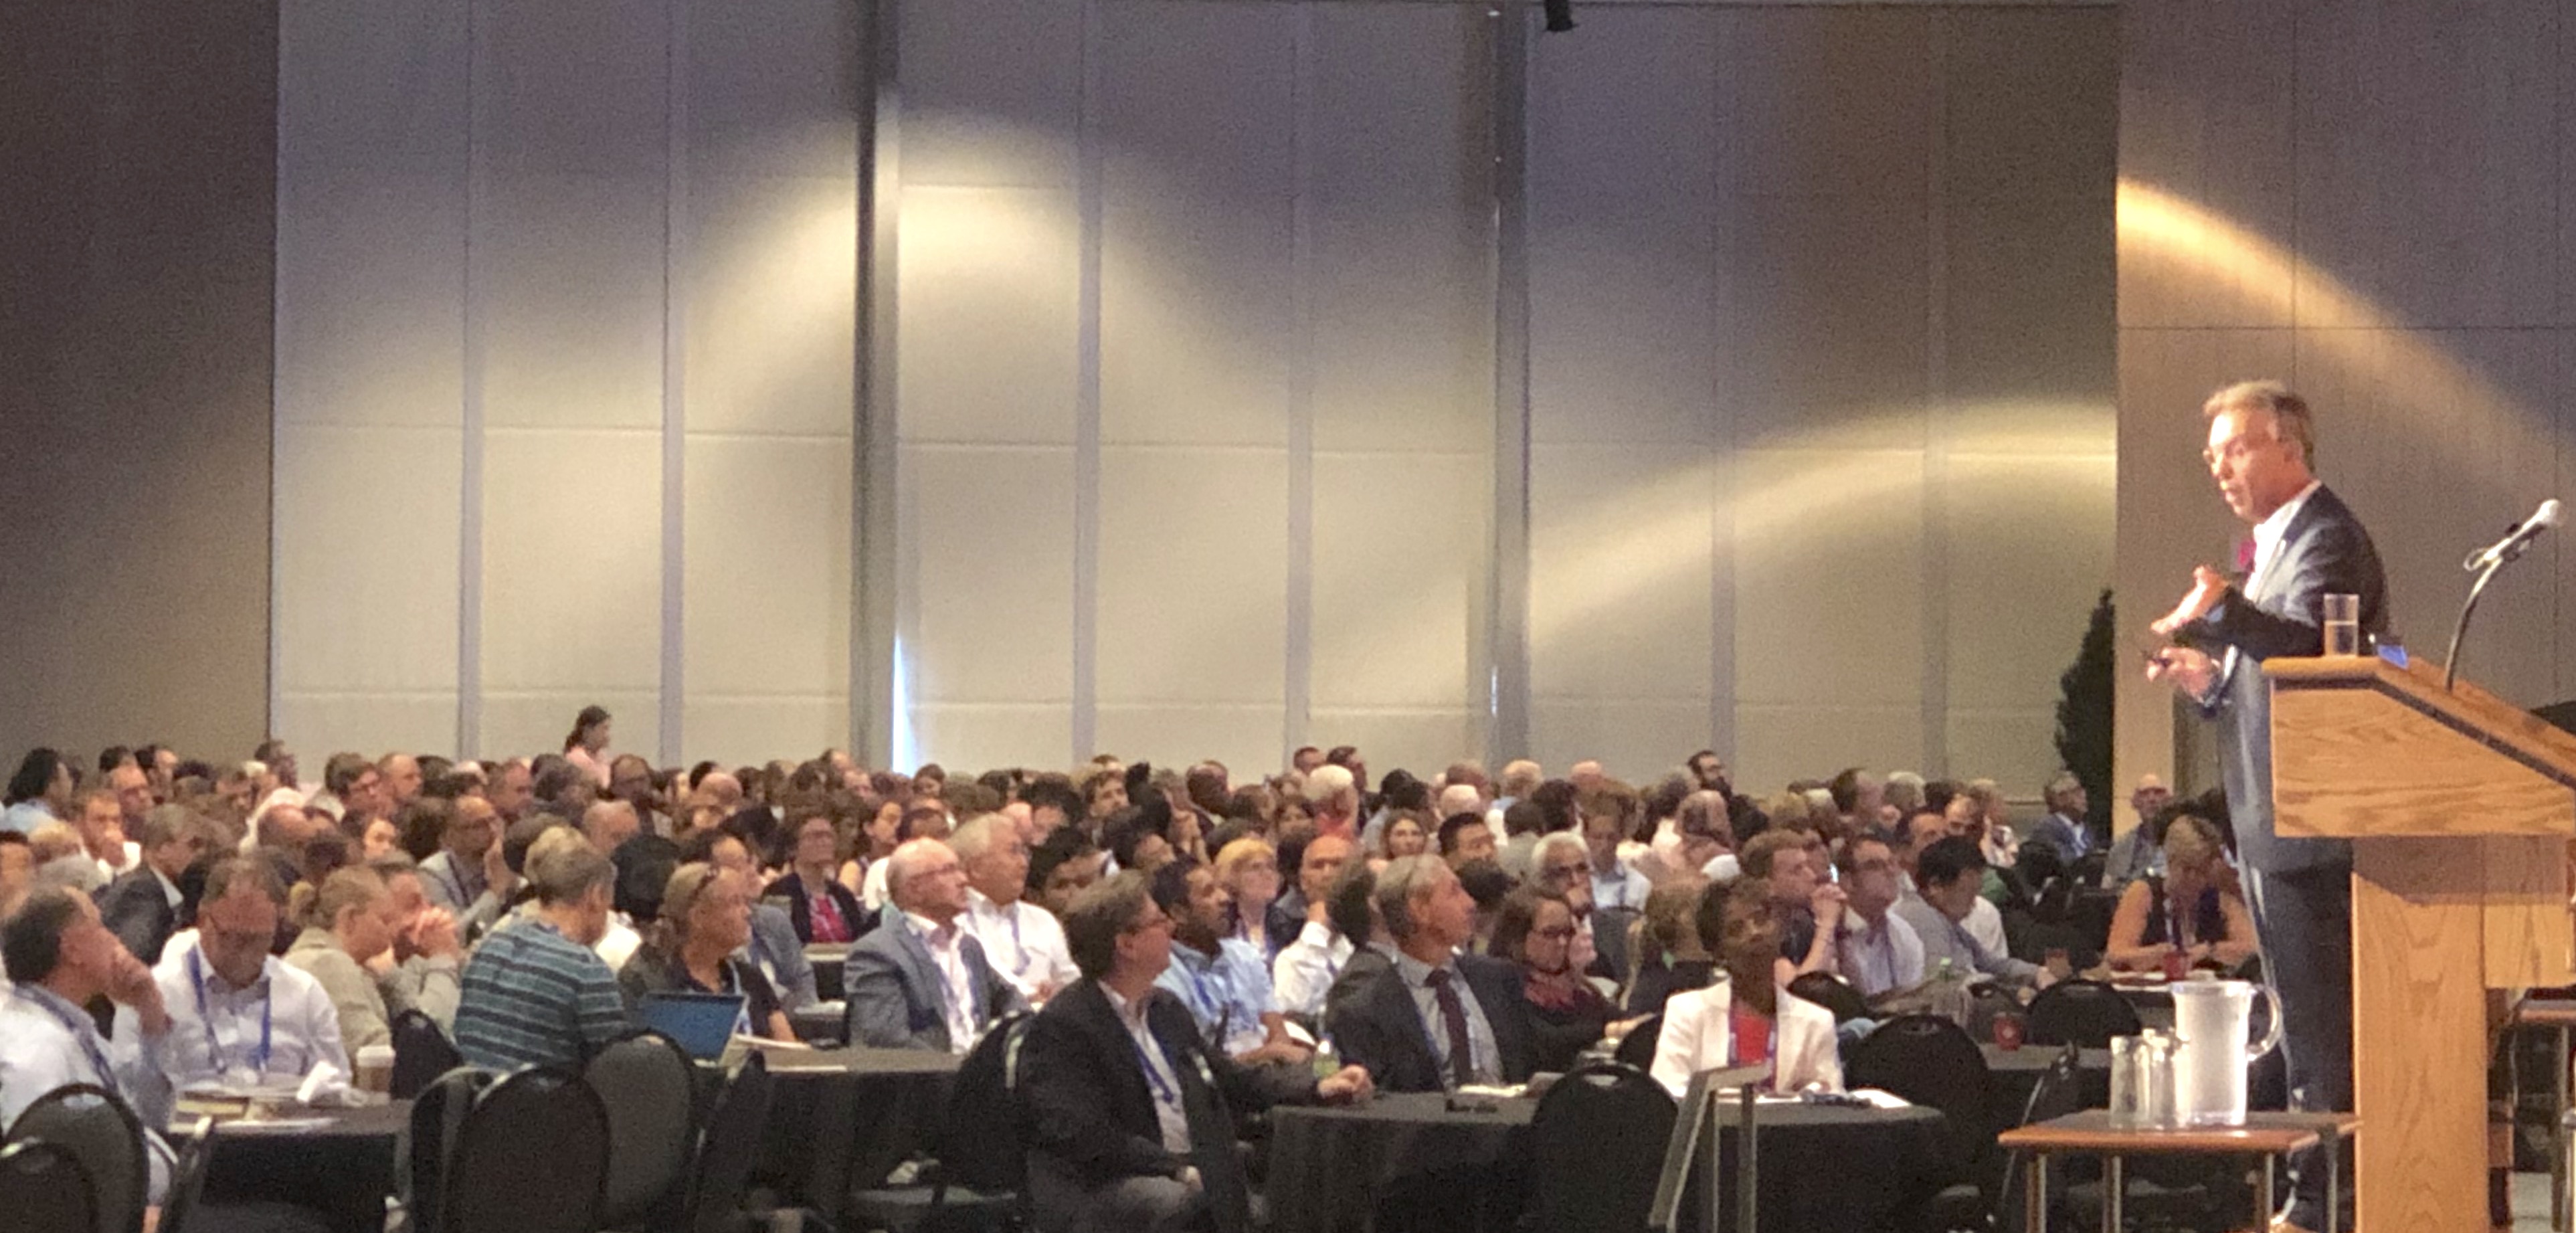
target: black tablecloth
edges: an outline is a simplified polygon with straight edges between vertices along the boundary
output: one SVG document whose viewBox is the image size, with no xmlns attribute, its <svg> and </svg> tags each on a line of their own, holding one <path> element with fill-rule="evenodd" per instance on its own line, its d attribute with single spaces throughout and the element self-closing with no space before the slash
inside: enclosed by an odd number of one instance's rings
<svg viewBox="0 0 2576 1233">
<path fill-rule="evenodd" d="M 1498 1231 L 1512 1228 L 1527 1192 L 1528 1129 L 1537 1102 L 1510 1099 L 1491 1112 L 1454 1112 L 1439 1094 L 1396 1094 L 1353 1108 L 1274 1108 L 1267 1200 L 1278 1233 L 1409 1233 L 1431 1227 Z M 1931 1109 L 1882 1110 L 1767 1103 L 1756 1112 L 1761 1135 L 1761 1219 L 1765 1230 L 1813 1230 L 1854 1233 L 1890 1228 L 1897 1216 L 1941 1185 L 1942 1116 Z M 1701 1203 L 1684 1213 L 1683 1228 L 1703 1228 Z M 1733 1169 L 1732 1126 L 1721 1136 L 1725 1168 Z M 1661 1160 L 1641 1160 L 1635 1165 L 1651 1180 Z"/>
<path fill-rule="evenodd" d="M 961 1059 L 954 1055 L 914 1050 L 845 1048 L 813 1051 L 777 1050 L 768 1053 L 768 1068 L 774 1080 L 772 1108 L 755 1177 L 795 1201 L 827 1213 L 840 1213 L 852 1188 L 878 1184 L 897 1164 L 927 1145 Z"/>
<path fill-rule="evenodd" d="M 333 1229 L 357 1233 L 382 1233 L 386 1198 L 394 1192 L 397 1147 L 408 1125 L 410 1101 L 396 1101 L 389 1105 L 300 1113 L 280 1124 L 234 1121 L 216 1126 L 201 1203 L 210 1213 L 232 1205 L 288 1203 L 320 1214 Z M 174 1149 L 185 1141 L 182 1133 L 174 1135 Z"/>
</svg>

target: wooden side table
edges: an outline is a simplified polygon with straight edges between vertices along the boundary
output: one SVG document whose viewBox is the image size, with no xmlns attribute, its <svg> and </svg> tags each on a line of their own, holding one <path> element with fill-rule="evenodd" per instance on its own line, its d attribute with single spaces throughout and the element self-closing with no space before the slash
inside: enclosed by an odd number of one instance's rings
<svg viewBox="0 0 2576 1233">
<path fill-rule="evenodd" d="M 2005 1131 L 1998 1139 L 2004 1150 L 2031 1152 L 2026 1191 L 2026 1229 L 2031 1233 L 2045 1233 L 2047 1213 L 2047 1157 L 2053 1153 L 2083 1153 L 2104 1157 L 2103 1231 L 2117 1233 L 2122 1229 L 2123 1159 L 2128 1156 L 2166 1154 L 2228 1154 L 2276 1157 L 2352 1136 L 2359 1128 L 2358 1118 L 2348 1113 L 2319 1114 L 2272 1112 L 2249 1113 L 2246 1124 L 2238 1127 L 2146 1128 L 2123 1125 L 2104 1110 L 2089 1110 Z M 2258 1180 L 2254 1229 L 2269 1228 L 2277 1206 L 2270 1159 L 2266 1159 Z M 2339 1153 L 2327 1151 L 2327 1233 L 2335 1233 L 2340 1223 Z"/>
</svg>

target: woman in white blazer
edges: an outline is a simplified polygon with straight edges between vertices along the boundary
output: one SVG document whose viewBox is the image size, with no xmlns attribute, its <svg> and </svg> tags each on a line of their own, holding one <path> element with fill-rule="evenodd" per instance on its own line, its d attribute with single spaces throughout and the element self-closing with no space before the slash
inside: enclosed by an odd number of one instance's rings
<svg viewBox="0 0 2576 1233">
<path fill-rule="evenodd" d="M 1707 987 L 1674 994 L 1667 1001 L 1651 1075 L 1679 1098 L 1697 1072 L 1734 1065 L 1736 991 L 1749 990 L 1742 1010 L 1769 1022 L 1770 1090 L 1784 1094 L 1811 1089 L 1843 1091 L 1835 1019 L 1826 1008 L 1795 996 L 1774 984 L 1774 962 L 1780 955 L 1781 933 L 1768 908 L 1766 890 L 1757 882 L 1712 883 L 1703 890 L 1695 915 L 1702 941 L 1720 960 L 1720 977 Z"/>
</svg>

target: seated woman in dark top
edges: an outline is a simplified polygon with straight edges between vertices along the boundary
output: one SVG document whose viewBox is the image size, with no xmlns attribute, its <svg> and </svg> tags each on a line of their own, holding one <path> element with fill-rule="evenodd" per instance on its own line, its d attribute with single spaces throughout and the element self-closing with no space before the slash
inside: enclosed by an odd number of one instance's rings
<svg viewBox="0 0 2576 1233">
<path fill-rule="evenodd" d="M 1608 1035 L 1616 1009 L 1581 973 L 1576 955 L 1579 926 L 1570 903 L 1562 894 L 1526 886 L 1509 893 L 1501 904 L 1486 953 L 1513 962 L 1523 972 L 1523 992 L 1534 1034 L 1533 1069 L 1562 1073 L 1571 1069 L 1581 1051 Z"/>
<path fill-rule="evenodd" d="M 787 911 L 802 944 L 851 943 L 875 926 L 878 915 L 865 909 L 856 895 L 833 876 L 840 863 L 841 847 L 834 811 L 821 801 L 799 802 L 788 809 L 789 871 L 771 883 L 765 895 Z"/>
<path fill-rule="evenodd" d="M 796 1038 L 773 988 L 756 967 L 732 956 L 749 941 L 751 900 L 747 875 L 702 863 L 681 864 L 666 886 L 654 939 L 636 952 L 618 975 L 631 1014 L 647 994 L 657 992 L 740 993 L 746 1000 L 736 1033 L 786 1042 Z"/>
<path fill-rule="evenodd" d="M 1650 894 L 1629 951 L 1636 959 L 1624 999 L 1625 1012 L 1633 1017 L 1660 1013 L 1672 994 L 1706 987 L 1714 977 L 1716 964 L 1698 936 L 1694 916 L 1704 880 L 1694 875 L 1671 879 Z"/>
<path fill-rule="evenodd" d="M 2164 843 L 2166 874 L 2140 878 L 2125 887 L 2112 920 L 2105 957 L 2114 968 L 2146 970 L 2162 967 L 2169 953 L 2180 951 L 2188 964 L 2233 968 L 2256 951 L 2255 932 L 2214 826 L 2204 819 L 2187 814 L 2175 817 L 2167 827 Z"/>
</svg>

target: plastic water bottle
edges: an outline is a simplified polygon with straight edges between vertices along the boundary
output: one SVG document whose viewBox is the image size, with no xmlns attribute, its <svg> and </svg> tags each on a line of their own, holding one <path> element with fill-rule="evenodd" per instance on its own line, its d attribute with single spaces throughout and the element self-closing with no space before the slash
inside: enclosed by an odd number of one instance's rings
<svg viewBox="0 0 2576 1233">
<path fill-rule="evenodd" d="M 1965 978 L 1950 958 L 1943 958 L 1936 969 L 1930 1001 L 1930 1013 L 1947 1018 L 1965 1028 L 1970 1017 L 1970 1007 Z"/>
<path fill-rule="evenodd" d="M 1315 1077 L 1319 1082 L 1336 1074 L 1343 1068 L 1329 1035 L 1319 1035 L 1311 1060 Z"/>
</svg>

